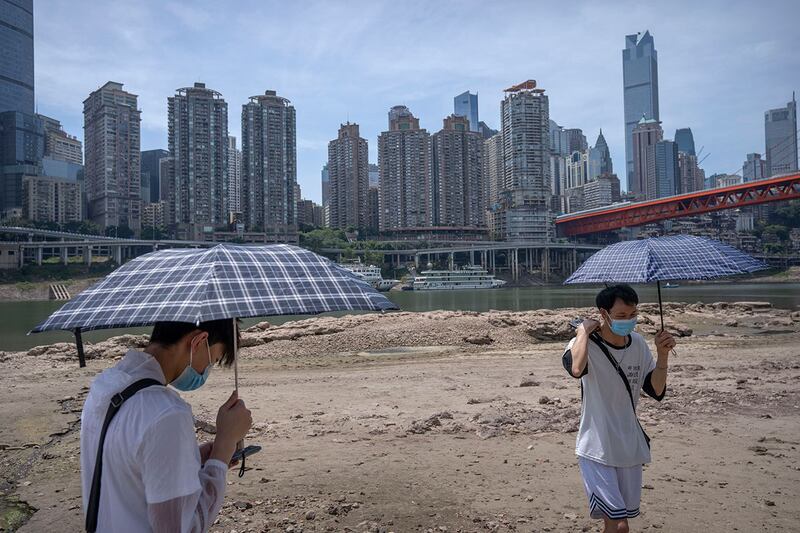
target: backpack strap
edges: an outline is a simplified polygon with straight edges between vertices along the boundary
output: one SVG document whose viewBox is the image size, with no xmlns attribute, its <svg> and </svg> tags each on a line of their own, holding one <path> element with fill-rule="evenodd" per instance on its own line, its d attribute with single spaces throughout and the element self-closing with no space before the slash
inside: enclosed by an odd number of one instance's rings
<svg viewBox="0 0 800 533">
<path fill-rule="evenodd" d="M 134 394 L 143 389 L 155 385 L 165 385 L 158 380 L 147 378 L 135 382 L 116 395 L 112 396 L 101 431 L 88 504 L 85 526 L 87 532 L 92 533 L 96 532 L 99 509 L 101 482 L 103 451 L 107 431 L 111 421 L 120 409 L 124 402 L 133 396 Z"/>
<path fill-rule="evenodd" d="M 615 358 L 611 355 L 601 337 L 595 332 L 590 335 L 590 339 L 598 346 L 615 369 L 623 382 L 628 393 L 633 411 L 634 417 L 646 441 L 648 448 L 650 448 L 650 439 L 639 421 L 637 416 L 633 393 L 629 382 L 626 375 Z"/>
</svg>

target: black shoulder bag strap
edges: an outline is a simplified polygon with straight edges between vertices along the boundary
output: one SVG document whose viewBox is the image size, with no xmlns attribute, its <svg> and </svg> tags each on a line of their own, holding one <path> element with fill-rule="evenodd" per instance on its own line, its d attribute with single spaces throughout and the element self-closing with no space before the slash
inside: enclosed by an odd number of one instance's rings
<svg viewBox="0 0 800 533">
<path fill-rule="evenodd" d="M 646 441 L 648 448 L 650 448 L 650 439 L 638 419 L 632 390 L 626 375 L 615 358 L 609 352 L 601 338 L 595 332 L 589 337 L 601 350 L 615 369 L 623 382 L 628 393 L 633 411 L 634 417 Z"/>
<path fill-rule="evenodd" d="M 120 409 L 123 403 L 139 391 L 147 387 L 164 384 L 157 380 L 148 378 L 136 381 L 121 392 L 114 395 L 111 399 L 102 428 L 100 435 L 89 500 L 87 507 L 85 527 L 87 532 L 92 533 L 96 532 L 99 509 L 101 482 L 103 451 L 106 434 L 111 421 Z"/>
</svg>

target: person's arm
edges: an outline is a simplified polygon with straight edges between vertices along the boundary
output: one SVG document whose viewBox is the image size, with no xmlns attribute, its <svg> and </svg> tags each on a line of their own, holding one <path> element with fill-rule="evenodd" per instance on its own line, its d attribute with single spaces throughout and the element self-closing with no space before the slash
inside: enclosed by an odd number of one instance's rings
<svg viewBox="0 0 800 533">
<path fill-rule="evenodd" d="M 588 344 L 590 335 L 600 324 L 596 321 L 591 319 L 587 319 L 576 328 L 576 336 L 568 351 L 571 360 L 571 364 L 567 370 L 573 377 L 578 378 L 584 375 L 587 371 L 588 355 Z"/>
<path fill-rule="evenodd" d="M 198 460 L 197 445 L 191 425 L 191 418 L 179 412 L 164 417 L 149 430 L 143 441 L 143 477 L 148 505 L 148 520 L 154 532 L 173 532 L 198 533 L 207 531 L 216 518 L 222 506 L 225 489 L 225 479 L 229 463 L 238 441 L 242 438 L 252 424 L 250 413 L 234 392 L 220 409 L 217 418 L 217 434 L 208 459 L 201 468 Z"/>
<path fill-rule="evenodd" d="M 658 401 L 662 400 L 666 390 L 669 352 L 675 347 L 676 343 L 670 332 L 663 330 L 656 335 L 655 341 L 657 352 L 657 357 L 655 366 L 650 373 L 646 376 L 644 391 Z"/>
</svg>

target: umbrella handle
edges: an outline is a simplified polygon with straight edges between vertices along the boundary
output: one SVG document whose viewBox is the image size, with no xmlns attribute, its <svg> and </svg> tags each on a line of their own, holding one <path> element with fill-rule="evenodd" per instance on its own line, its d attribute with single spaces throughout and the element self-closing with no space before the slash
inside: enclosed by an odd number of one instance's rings
<svg viewBox="0 0 800 533">
<path fill-rule="evenodd" d="M 237 326 L 236 319 L 232 318 L 233 342 L 234 375 L 235 385 L 235 389 L 238 398 L 238 345 Z M 246 459 L 244 454 L 241 459 L 241 465 L 238 473 L 238 477 L 243 477 L 246 469 L 245 465 Z M 244 439 L 241 440 L 236 443 L 236 451 L 242 450 L 244 447 Z"/>
</svg>

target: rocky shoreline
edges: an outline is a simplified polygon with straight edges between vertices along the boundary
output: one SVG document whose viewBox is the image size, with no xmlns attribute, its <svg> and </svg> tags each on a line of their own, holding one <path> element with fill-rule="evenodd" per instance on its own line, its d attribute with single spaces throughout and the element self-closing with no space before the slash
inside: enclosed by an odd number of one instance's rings
<svg viewBox="0 0 800 533">
<path fill-rule="evenodd" d="M 211 530 L 217 533 L 342 531 L 363 532 L 418 531 L 593 531 L 598 525 L 588 518 L 572 449 L 581 406 L 579 387 L 561 368 L 560 353 L 572 334 L 568 320 L 595 313 L 590 307 L 532 311 L 389 313 L 314 318 L 277 325 L 263 322 L 244 331 L 239 367 L 241 394 L 253 412 L 254 424 L 247 440 L 265 447 L 249 464 L 254 468 L 243 479 L 229 474 L 226 504 Z M 680 338 L 676 356 L 672 356 L 667 398 L 661 403 L 642 400 L 639 417 L 653 439 L 654 462 L 645 471 L 642 516 L 634 521 L 636 531 L 791 531 L 799 522 L 800 450 L 800 310 L 775 309 L 768 302 L 666 303 L 664 324 Z M 0 396 L 0 464 L 0 525 L 13 517 L 24 531 L 79 530 L 82 524 L 79 471 L 79 415 L 93 375 L 114 363 L 128 348 L 145 346 L 146 335 L 124 335 L 86 346 L 88 367 L 78 368 L 74 343 L 57 343 L 20 352 L 0 352 L 5 371 Z M 213 439 L 215 411 L 232 386 L 232 372 L 216 368 L 206 386 L 185 396 L 193 407 L 199 441 Z M 659 323 L 656 305 L 642 304 L 639 330 L 650 343 Z"/>
</svg>

